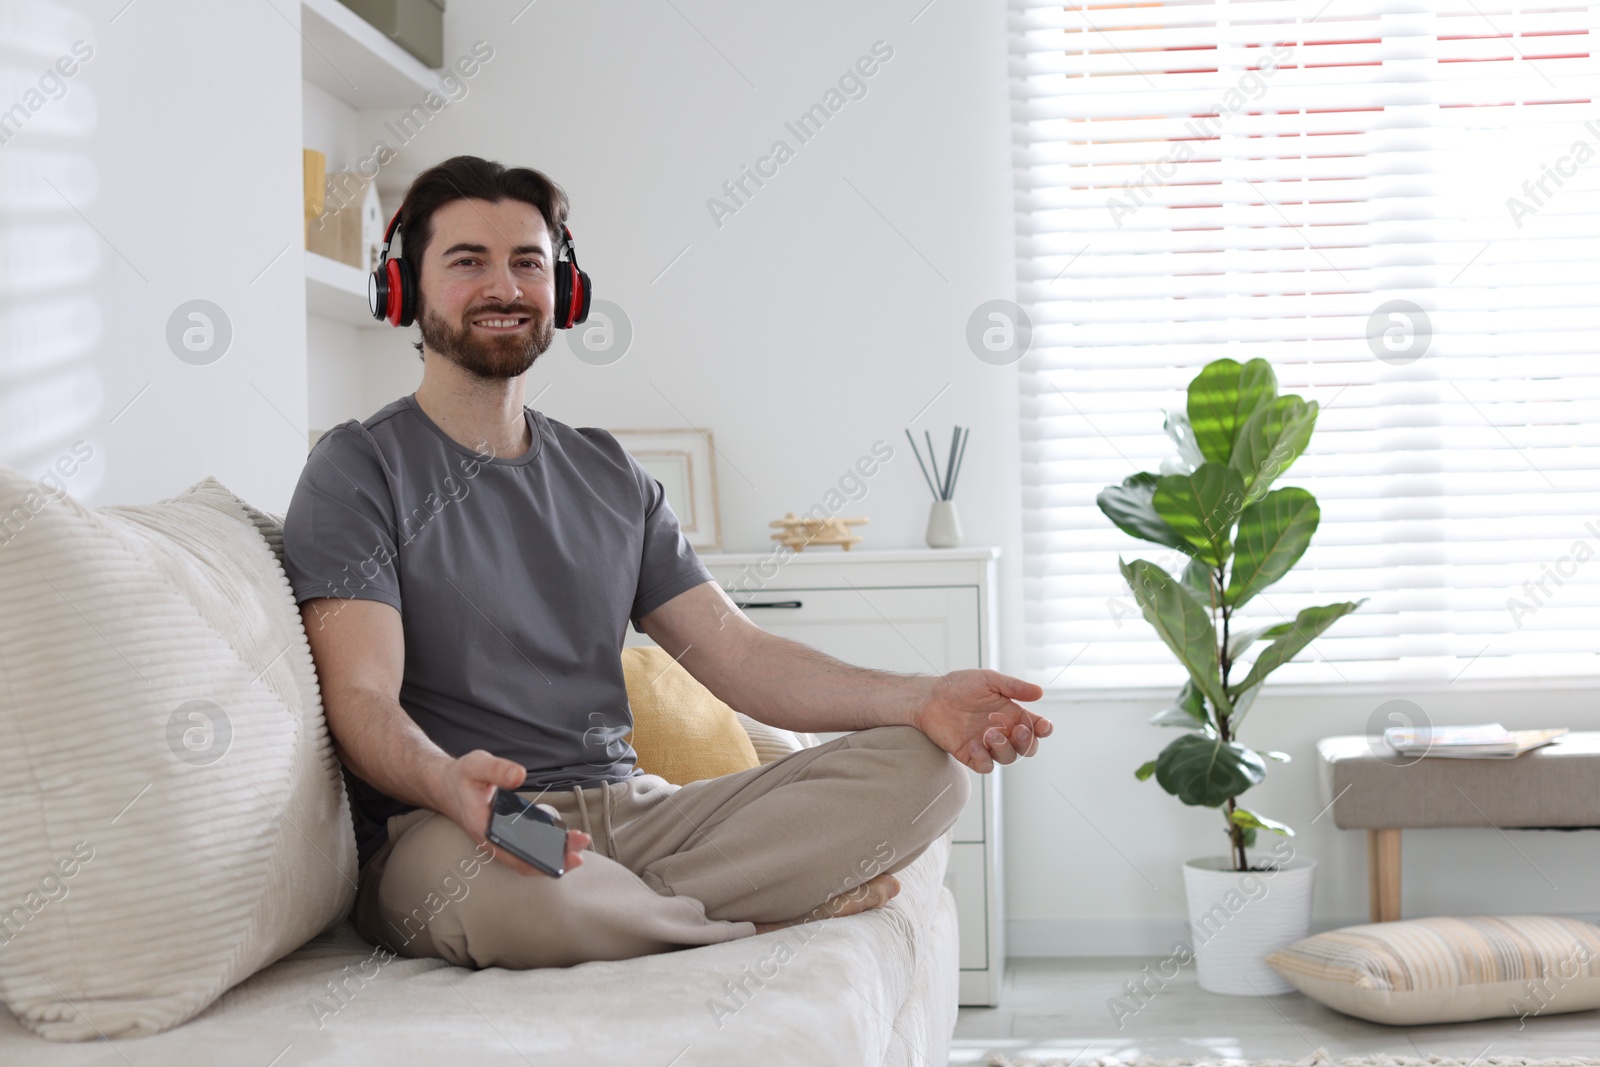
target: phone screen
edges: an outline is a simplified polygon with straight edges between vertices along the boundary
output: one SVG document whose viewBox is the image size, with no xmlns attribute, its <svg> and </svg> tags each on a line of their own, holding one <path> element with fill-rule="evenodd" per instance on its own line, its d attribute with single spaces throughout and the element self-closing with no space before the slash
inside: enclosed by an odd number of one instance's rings
<svg viewBox="0 0 1600 1067">
<path fill-rule="evenodd" d="M 513 793 L 498 788 L 486 836 L 490 842 L 552 876 L 559 877 L 564 871 L 567 831 L 552 824 L 548 814 Z"/>
</svg>

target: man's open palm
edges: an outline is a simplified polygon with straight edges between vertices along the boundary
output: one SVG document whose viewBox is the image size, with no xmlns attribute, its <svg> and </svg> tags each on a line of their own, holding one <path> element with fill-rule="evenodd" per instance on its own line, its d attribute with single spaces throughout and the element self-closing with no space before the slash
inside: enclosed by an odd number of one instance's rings
<svg viewBox="0 0 1600 1067">
<path fill-rule="evenodd" d="M 1053 729 L 1051 721 L 1021 707 L 1014 701 L 1039 699 L 1044 693 L 1039 685 L 986 669 L 969 669 L 949 672 L 934 687 L 925 704 L 916 712 L 912 723 L 963 764 L 979 773 L 990 773 L 995 763 L 1010 764 L 1020 756 L 1031 756 L 1037 751 L 1038 739 L 1049 736 Z"/>
</svg>

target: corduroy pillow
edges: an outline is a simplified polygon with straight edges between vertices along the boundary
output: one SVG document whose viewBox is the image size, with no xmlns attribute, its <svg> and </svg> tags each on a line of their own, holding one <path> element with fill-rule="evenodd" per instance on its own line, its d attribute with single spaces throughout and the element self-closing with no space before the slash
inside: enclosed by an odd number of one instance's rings
<svg viewBox="0 0 1600 1067">
<path fill-rule="evenodd" d="M 716 697 L 665 651 L 654 646 L 624 648 L 621 654 L 634 729 L 625 739 L 633 745 L 640 769 L 678 785 L 733 773 L 761 765 L 751 741 L 730 707 Z"/>
<path fill-rule="evenodd" d="M 1600 1007 L 1600 927 L 1575 919 L 1552 916 L 1508 916 L 1504 917 L 1440 917 L 1353 926 L 1305 938 L 1267 956 L 1265 961 L 1305 995 L 1346 1014 L 1388 1025 L 1411 1025 L 1572 1012 Z"/>
<path fill-rule="evenodd" d="M 211 478 L 160 504 L 90 509 L 0 465 L 0 998 L 29 1029 L 53 1041 L 155 1034 L 193 1017 L 233 985 L 302 944 L 346 915 L 355 891 L 355 850 L 350 815 L 322 710 L 310 650 L 285 576 L 258 526 L 264 519 Z"/>
</svg>

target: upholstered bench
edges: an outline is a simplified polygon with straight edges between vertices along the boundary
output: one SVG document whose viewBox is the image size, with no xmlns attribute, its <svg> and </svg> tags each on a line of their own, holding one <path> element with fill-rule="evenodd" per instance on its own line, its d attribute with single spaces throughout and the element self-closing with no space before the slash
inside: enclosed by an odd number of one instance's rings
<svg viewBox="0 0 1600 1067">
<path fill-rule="evenodd" d="M 1331 808 L 1336 827 L 1368 830 L 1370 916 L 1373 923 L 1400 920 L 1401 831 L 1405 829 L 1484 827 L 1499 829 L 1600 829 L 1600 732 L 1572 732 L 1545 746 L 1512 759 L 1468 759 L 1404 756 L 1388 751 L 1379 736 L 1335 736 L 1318 741 L 1319 777 L 1323 806 Z"/>
</svg>

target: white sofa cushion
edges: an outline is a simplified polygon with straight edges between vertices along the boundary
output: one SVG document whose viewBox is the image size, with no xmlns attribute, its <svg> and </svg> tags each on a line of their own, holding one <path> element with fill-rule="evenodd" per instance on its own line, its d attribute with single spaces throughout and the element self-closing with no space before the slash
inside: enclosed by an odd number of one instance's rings
<svg viewBox="0 0 1600 1067">
<path fill-rule="evenodd" d="M 818 744 L 819 740 L 814 734 L 793 732 L 768 725 L 757 720 L 742 712 L 735 711 L 736 718 L 750 738 L 761 765 L 769 764 L 795 751 Z"/>
<path fill-rule="evenodd" d="M 51 1040 L 149 1035 L 190 1019 L 231 987 L 345 917 L 355 892 L 355 852 L 349 812 L 322 710 L 310 652 L 286 578 L 261 533 L 263 518 L 210 477 L 176 498 L 151 505 L 87 509 L 67 496 L 49 500 L 43 486 L 0 465 L 0 998 L 27 1027 Z"/>
</svg>

